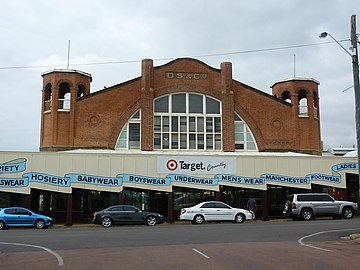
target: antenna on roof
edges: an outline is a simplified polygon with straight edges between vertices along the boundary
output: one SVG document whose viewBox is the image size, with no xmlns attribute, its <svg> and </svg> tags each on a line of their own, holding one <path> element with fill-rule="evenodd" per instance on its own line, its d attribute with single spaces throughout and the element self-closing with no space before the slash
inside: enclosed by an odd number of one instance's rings
<svg viewBox="0 0 360 270">
<path fill-rule="evenodd" d="M 69 65 L 70 51 L 70 40 L 68 41 L 68 45 L 67 60 L 67 69 L 69 69 Z"/>
</svg>

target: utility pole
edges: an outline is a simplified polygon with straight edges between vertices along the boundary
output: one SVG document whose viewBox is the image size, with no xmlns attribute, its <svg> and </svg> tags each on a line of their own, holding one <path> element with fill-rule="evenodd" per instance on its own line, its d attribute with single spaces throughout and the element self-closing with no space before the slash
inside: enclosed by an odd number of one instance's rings
<svg viewBox="0 0 360 270">
<path fill-rule="evenodd" d="M 358 39 L 358 36 L 356 32 L 356 15 L 352 15 L 351 18 L 351 34 L 352 54 L 352 58 L 353 76 L 354 86 L 355 108 L 356 129 L 357 141 L 357 153 L 358 163 L 359 183 L 360 181 L 360 96 L 359 73 L 358 51 L 357 47 Z"/>
</svg>

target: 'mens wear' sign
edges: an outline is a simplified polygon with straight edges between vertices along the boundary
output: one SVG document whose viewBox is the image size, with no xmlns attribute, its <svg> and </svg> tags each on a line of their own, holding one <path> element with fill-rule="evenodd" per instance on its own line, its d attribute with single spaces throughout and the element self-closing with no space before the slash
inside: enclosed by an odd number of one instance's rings
<svg viewBox="0 0 360 270">
<path fill-rule="evenodd" d="M 212 174 L 210 175 L 219 174 L 226 174 L 224 173 L 232 174 L 236 173 L 236 159 L 231 157 L 221 157 L 187 156 L 159 156 L 157 159 L 157 167 L 158 173 L 162 173 L 183 174 Z"/>
</svg>

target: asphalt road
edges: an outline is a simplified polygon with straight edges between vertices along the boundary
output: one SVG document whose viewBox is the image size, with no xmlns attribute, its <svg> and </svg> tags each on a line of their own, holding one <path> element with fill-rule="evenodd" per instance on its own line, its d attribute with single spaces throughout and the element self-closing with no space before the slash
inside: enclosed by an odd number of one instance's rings
<svg viewBox="0 0 360 270">
<path fill-rule="evenodd" d="M 341 237 L 354 233 L 360 232 L 360 218 L 355 218 L 351 220 L 338 220 L 326 219 L 303 222 L 284 221 L 280 222 L 246 222 L 242 224 L 222 223 L 214 223 L 198 225 L 187 223 L 164 224 L 153 227 L 141 226 L 117 226 L 107 229 L 97 226 L 75 226 L 68 228 L 58 227 L 45 230 L 27 229 L 13 229 L 0 231 L 0 269 L 145 269 L 278 269 L 359 269 L 360 242 L 340 239 Z"/>
</svg>

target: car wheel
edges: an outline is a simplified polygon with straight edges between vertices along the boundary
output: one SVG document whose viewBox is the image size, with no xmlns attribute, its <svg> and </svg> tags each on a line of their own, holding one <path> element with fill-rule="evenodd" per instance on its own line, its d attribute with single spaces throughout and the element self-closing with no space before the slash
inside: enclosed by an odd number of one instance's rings
<svg viewBox="0 0 360 270">
<path fill-rule="evenodd" d="M 204 217 L 201 215 L 196 215 L 194 218 L 192 223 L 195 224 L 202 224 L 204 221 Z"/>
<path fill-rule="evenodd" d="M 149 215 L 146 219 L 146 224 L 149 226 L 155 226 L 157 223 L 156 217 L 151 215 L 150 217 Z"/>
<path fill-rule="evenodd" d="M 301 213 L 301 216 L 302 220 L 307 221 L 311 220 L 313 217 L 313 213 L 311 209 L 303 209 Z"/>
<path fill-rule="evenodd" d="M 243 223 L 246 219 L 245 215 L 243 214 L 237 214 L 235 217 L 235 223 Z"/>
<path fill-rule="evenodd" d="M 353 217 L 354 213 L 353 209 L 348 207 L 346 207 L 345 209 L 344 207 L 342 214 L 343 218 L 347 219 L 351 219 Z"/>
<path fill-rule="evenodd" d="M 35 225 L 36 228 L 38 229 L 42 229 L 46 228 L 45 223 L 43 220 L 39 219 L 40 220 L 36 220 Z"/>
<path fill-rule="evenodd" d="M 5 223 L 2 221 L 0 221 L 0 230 L 2 230 L 6 229 Z"/>
<path fill-rule="evenodd" d="M 109 217 L 105 217 L 101 219 L 101 223 L 103 227 L 108 228 L 112 226 L 112 219 Z"/>
</svg>

